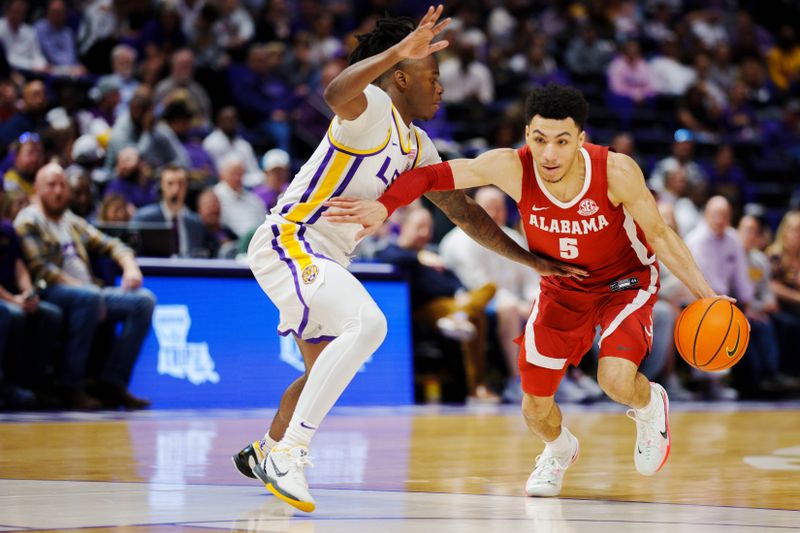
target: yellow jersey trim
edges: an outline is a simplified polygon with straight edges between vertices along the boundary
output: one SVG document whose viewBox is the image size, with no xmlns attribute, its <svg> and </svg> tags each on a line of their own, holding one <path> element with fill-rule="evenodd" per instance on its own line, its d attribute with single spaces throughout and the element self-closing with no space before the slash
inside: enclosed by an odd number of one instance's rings
<svg viewBox="0 0 800 533">
<path fill-rule="evenodd" d="M 389 142 L 391 137 L 391 126 L 388 128 L 386 137 L 382 143 L 377 148 L 362 150 L 349 147 L 337 141 L 333 138 L 332 131 L 333 122 L 331 122 L 327 134 L 328 140 L 335 149 L 353 156 L 370 156 L 378 153 L 385 149 Z"/>
<path fill-rule="evenodd" d="M 301 271 L 313 263 L 312 258 L 303 248 L 296 236 L 298 226 L 295 224 L 282 224 L 280 227 L 280 233 L 279 242 L 291 259 L 299 264 Z"/>
<path fill-rule="evenodd" d="M 295 222 L 301 222 L 323 202 L 329 198 L 342 177 L 345 169 L 352 159 L 350 155 L 343 151 L 337 151 L 334 156 L 333 160 L 317 188 L 307 202 L 298 204 L 291 209 L 285 216 L 286 219 Z"/>
</svg>

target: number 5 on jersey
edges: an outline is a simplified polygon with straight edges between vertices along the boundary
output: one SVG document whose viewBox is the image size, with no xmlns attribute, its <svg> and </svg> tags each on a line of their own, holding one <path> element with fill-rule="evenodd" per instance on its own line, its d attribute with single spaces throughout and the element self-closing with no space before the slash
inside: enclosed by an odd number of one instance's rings
<svg viewBox="0 0 800 533">
<path fill-rule="evenodd" d="M 577 239 L 573 238 L 559 238 L 559 248 L 560 256 L 565 259 L 572 259 L 576 258 L 579 254 L 577 244 Z"/>
</svg>

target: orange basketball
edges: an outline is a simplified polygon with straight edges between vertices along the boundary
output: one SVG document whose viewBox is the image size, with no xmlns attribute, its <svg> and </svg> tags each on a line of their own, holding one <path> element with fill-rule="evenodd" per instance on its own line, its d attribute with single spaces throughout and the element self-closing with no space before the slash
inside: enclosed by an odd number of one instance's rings
<svg viewBox="0 0 800 533">
<path fill-rule="evenodd" d="M 704 298 L 694 302 L 684 309 L 678 318 L 674 334 L 675 343 L 679 353 L 688 364 L 703 371 L 717 371 L 729 368 L 738 362 L 745 353 L 750 337 L 750 325 L 742 312 L 732 303 L 721 298 Z"/>
</svg>

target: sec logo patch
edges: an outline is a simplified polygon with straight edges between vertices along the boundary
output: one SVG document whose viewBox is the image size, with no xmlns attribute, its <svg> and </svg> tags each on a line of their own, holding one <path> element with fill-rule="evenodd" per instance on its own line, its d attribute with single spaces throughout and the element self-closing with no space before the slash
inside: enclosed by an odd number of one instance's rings
<svg viewBox="0 0 800 533">
<path fill-rule="evenodd" d="M 317 278 L 319 273 L 319 268 L 315 265 L 312 264 L 304 268 L 302 272 L 302 279 L 305 284 L 310 284 L 314 282 Z"/>
<path fill-rule="evenodd" d="M 599 209 L 598 205 L 591 199 L 586 199 L 581 201 L 579 205 L 578 213 L 583 216 L 590 216 L 597 212 Z"/>
</svg>

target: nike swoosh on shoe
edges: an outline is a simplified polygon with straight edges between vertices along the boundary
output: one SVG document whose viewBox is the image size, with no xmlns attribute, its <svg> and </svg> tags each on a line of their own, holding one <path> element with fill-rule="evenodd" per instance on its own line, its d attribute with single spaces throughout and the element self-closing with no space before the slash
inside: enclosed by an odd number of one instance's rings
<svg viewBox="0 0 800 533">
<path fill-rule="evenodd" d="M 287 470 L 283 472 L 280 471 L 272 458 L 270 458 L 270 461 L 277 477 L 283 477 L 287 475 L 288 474 L 288 470 Z"/>
</svg>

